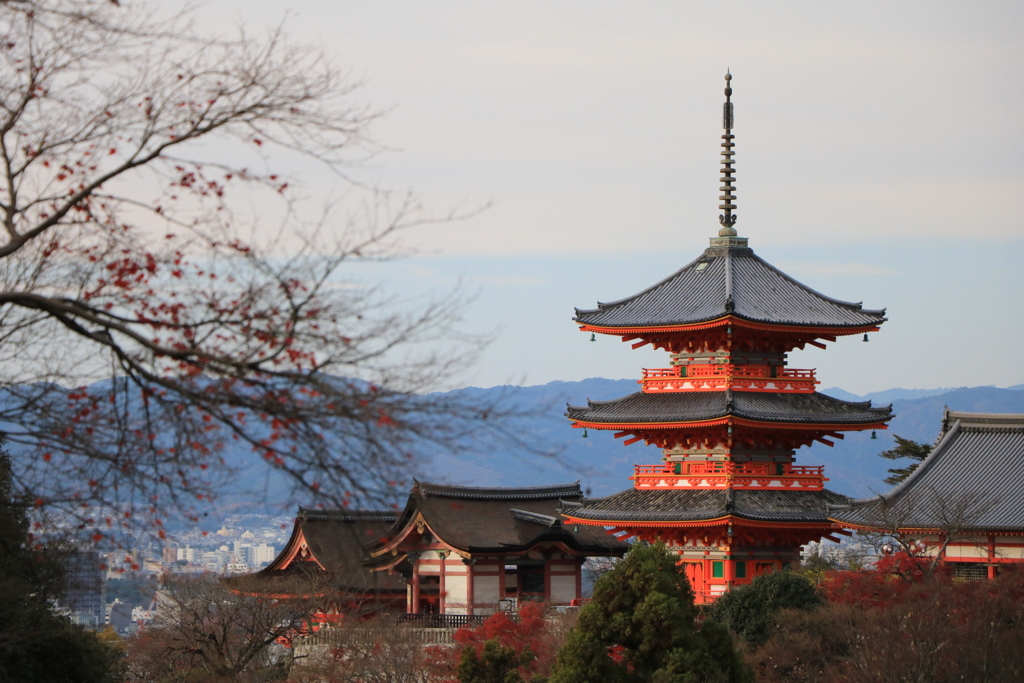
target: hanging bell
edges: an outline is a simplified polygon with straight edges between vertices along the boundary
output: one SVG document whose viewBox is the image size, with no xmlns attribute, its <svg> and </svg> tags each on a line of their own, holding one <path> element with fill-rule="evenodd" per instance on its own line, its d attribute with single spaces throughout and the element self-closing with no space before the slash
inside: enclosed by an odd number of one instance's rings
<svg viewBox="0 0 1024 683">
<path fill-rule="evenodd" d="M 868 342 L 869 340 L 868 334 L 866 332 L 863 337 L 863 342 Z"/>
<path fill-rule="evenodd" d="M 596 342 L 596 334 L 594 333 L 592 333 L 590 340 L 592 342 Z"/>
<path fill-rule="evenodd" d="M 582 438 L 588 438 L 588 434 L 586 429 L 584 429 L 582 436 Z"/>
<path fill-rule="evenodd" d="M 877 435 L 875 431 L 872 431 L 871 439 L 877 439 Z"/>
</svg>

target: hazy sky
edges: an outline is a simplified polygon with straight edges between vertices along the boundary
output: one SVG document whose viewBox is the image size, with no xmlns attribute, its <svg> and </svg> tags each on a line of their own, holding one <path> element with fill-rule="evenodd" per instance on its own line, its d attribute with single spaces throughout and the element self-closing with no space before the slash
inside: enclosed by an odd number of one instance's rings
<svg viewBox="0 0 1024 683">
<path fill-rule="evenodd" d="M 365 83 L 357 98 L 390 111 L 374 128 L 375 138 L 391 149 L 354 174 L 392 186 L 413 188 L 438 209 L 494 203 L 474 220 L 422 231 L 412 242 L 430 253 L 372 272 L 400 291 L 442 291 L 460 279 L 479 296 L 466 310 L 464 328 L 495 338 L 483 361 L 455 383 L 490 384 L 639 376 L 639 368 L 666 366 L 666 354 L 636 352 L 610 338 L 591 345 L 571 321 L 572 309 L 629 296 L 696 258 L 717 228 L 719 136 L 724 70 L 731 67 L 735 92 L 739 230 L 758 254 L 815 289 L 835 297 L 888 308 L 890 320 L 866 345 L 853 338 L 793 357 L 794 367 L 817 367 L 823 384 L 861 393 L 888 388 L 1024 383 L 1022 306 L 1024 295 L 1024 3 L 1018 2 L 646 2 L 468 2 L 292 0 L 285 23 L 293 38 L 318 44 Z M 282 3 L 264 0 L 209 0 L 199 18 L 217 29 L 244 20 L 250 27 L 278 23 L 286 14 Z M 311 193 L 327 187 L 313 166 L 305 179 Z"/>
</svg>

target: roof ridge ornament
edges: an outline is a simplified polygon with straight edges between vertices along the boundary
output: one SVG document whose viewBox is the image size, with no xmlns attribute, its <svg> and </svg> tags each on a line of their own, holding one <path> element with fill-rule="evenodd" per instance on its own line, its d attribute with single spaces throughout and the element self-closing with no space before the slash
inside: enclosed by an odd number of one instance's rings
<svg viewBox="0 0 1024 683">
<path fill-rule="evenodd" d="M 734 236 L 738 234 L 734 227 L 737 217 L 731 211 L 736 208 L 732 174 L 735 172 L 733 165 L 734 147 L 732 130 L 734 122 L 733 104 L 731 100 L 732 91 L 731 84 L 732 75 L 728 71 L 725 76 L 726 84 L 724 91 L 726 99 L 723 105 L 723 128 L 725 132 L 722 136 L 722 176 L 721 181 L 724 186 L 719 189 L 725 193 L 719 198 L 725 202 L 719 208 L 725 210 L 725 214 L 720 215 L 720 222 L 723 227 L 719 232 L 719 236 Z"/>
<path fill-rule="evenodd" d="M 728 69 L 725 77 L 726 85 L 724 92 L 726 99 L 723 105 L 723 128 L 725 132 L 722 136 L 722 183 L 720 199 L 723 203 L 718 207 L 726 212 L 720 215 L 720 222 L 722 226 L 718 233 L 718 238 L 711 238 L 711 247 L 747 247 L 747 238 L 740 238 L 734 226 L 738 218 L 732 211 L 737 208 L 734 183 L 734 135 L 732 131 L 734 120 L 731 82 L 732 76 Z"/>
</svg>

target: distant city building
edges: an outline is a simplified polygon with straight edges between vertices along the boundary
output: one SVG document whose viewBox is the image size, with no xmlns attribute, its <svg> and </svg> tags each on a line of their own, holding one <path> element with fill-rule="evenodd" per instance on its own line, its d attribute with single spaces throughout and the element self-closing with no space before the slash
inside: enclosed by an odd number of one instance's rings
<svg viewBox="0 0 1024 683">
<path fill-rule="evenodd" d="M 105 558 L 105 562 L 107 566 L 106 577 L 107 580 L 120 580 L 133 575 L 133 567 L 138 567 L 137 552 L 133 551 L 116 550 L 106 554 Z"/>
<path fill-rule="evenodd" d="M 107 606 L 107 615 L 106 624 L 114 628 L 119 633 L 125 633 L 133 622 L 132 619 L 133 607 L 119 600 L 115 600 Z"/>
<path fill-rule="evenodd" d="M 156 614 L 156 610 L 152 610 L 139 606 L 135 606 L 131 612 L 131 618 L 134 623 L 139 624 L 145 624 L 151 622 Z"/>
<path fill-rule="evenodd" d="M 60 605 L 69 611 L 72 621 L 90 629 L 100 629 L 106 624 L 106 570 L 103 556 L 100 552 L 93 550 L 80 550 L 71 553 L 67 559 L 66 590 Z"/>
<path fill-rule="evenodd" d="M 273 561 L 276 556 L 275 547 L 264 543 L 257 546 L 251 547 L 249 553 L 249 564 L 254 567 L 259 567 L 264 564 L 268 564 Z"/>
</svg>

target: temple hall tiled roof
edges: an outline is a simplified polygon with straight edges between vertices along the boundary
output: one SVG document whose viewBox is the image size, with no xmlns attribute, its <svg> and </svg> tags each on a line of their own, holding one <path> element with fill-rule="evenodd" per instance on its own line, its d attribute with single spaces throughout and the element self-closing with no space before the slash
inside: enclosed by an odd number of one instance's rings
<svg viewBox="0 0 1024 683">
<path fill-rule="evenodd" d="M 943 430 L 930 454 L 908 478 L 888 493 L 876 498 L 854 501 L 848 507 L 831 511 L 831 519 L 852 526 L 883 528 L 938 529 L 952 525 L 967 529 L 1024 532 L 1024 414 L 994 414 L 954 412 L 947 409 L 943 421 Z"/>
<path fill-rule="evenodd" d="M 480 500 L 539 500 L 578 497 L 582 494 L 578 482 L 561 485 L 530 487 L 470 487 L 428 483 L 416 481 L 416 486 L 421 495 L 428 496 Z"/>
<path fill-rule="evenodd" d="M 667 522 L 692 522 L 719 519 L 728 515 L 756 521 L 791 522 L 813 522 L 828 523 L 828 506 L 845 504 L 850 500 L 843 495 L 827 490 L 810 491 L 704 490 L 645 490 L 629 489 L 605 498 L 585 500 L 581 506 L 566 506 L 561 512 L 573 518 L 598 522 L 662 523 Z"/>
<path fill-rule="evenodd" d="M 872 407 L 870 402 L 848 402 L 818 393 L 807 394 L 727 391 L 712 392 L 680 392 L 650 393 L 638 392 L 616 400 L 600 402 L 589 402 L 587 407 L 569 406 L 565 415 L 571 419 L 589 423 L 627 424 L 646 423 L 691 422 L 718 418 L 730 415 L 758 421 L 786 423 L 866 424 L 882 422 L 891 418 L 891 406 Z"/>
<path fill-rule="evenodd" d="M 370 557 L 367 549 L 385 537 L 397 519 L 397 512 L 391 511 L 313 510 L 300 508 L 292 535 L 286 547 L 274 561 L 255 575 L 265 579 L 286 578 L 291 576 L 308 578 L 310 563 L 304 562 L 294 563 L 282 569 L 280 564 L 294 546 L 304 539 L 311 554 L 324 568 L 329 577 L 332 588 L 358 593 L 402 593 L 406 590 L 400 576 L 374 571 L 366 565 Z"/>
<path fill-rule="evenodd" d="M 410 496 L 405 510 L 392 531 L 392 537 L 414 521 L 418 512 L 440 540 L 453 547 L 472 553 L 505 553 L 518 550 L 526 550 L 540 542 L 551 541 L 561 542 L 574 550 L 603 555 L 617 555 L 626 551 L 627 545 L 608 535 L 600 528 L 581 528 L 577 533 L 564 528 L 558 509 L 565 503 L 579 502 L 583 495 L 578 483 L 541 487 L 497 488 L 463 487 L 417 482 Z"/>
<path fill-rule="evenodd" d="M 703 255 L 674 274 L 636 295 L 611 303 L 599 303 L 597 309 L 586 310 L 576 309 L 575 320 L 581 324 L 603 327 L 630 329 L 695 324 L 733 315 L 753 322 L 782 325 L 842 328 L 872 326 L 883 323 L 885 311 L 862 309 L 861 304 L 840 301 L 818 293 L 778 270 L 744 247 L 710 247 Z"/>
</svg>

